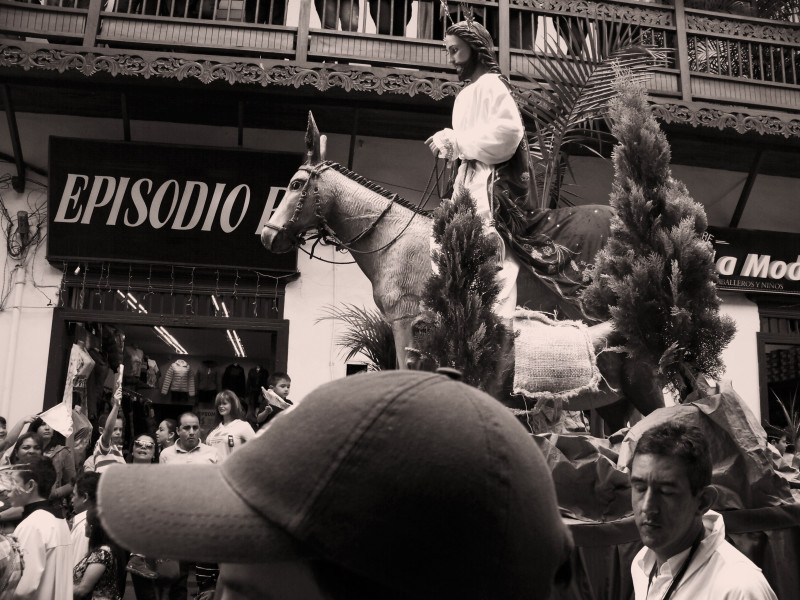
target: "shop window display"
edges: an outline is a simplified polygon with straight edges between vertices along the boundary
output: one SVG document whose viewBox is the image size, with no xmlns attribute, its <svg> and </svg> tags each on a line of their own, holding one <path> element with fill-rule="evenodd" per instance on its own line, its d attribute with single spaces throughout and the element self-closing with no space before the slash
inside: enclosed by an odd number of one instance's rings
<svg viewBox="0 0 800 600">
<path fill-rule="evenodd" d="M 268 330 L 247 331 L 218 328 L 169 327 L 134 324 L 69 322 L 67 326 L 72 343 L 69 353 L 64 395 L 71 394 L 73 406 L 79 406 L 92 423 L 108 408 L 113 390 L 116 367 L 122 364 L 124 368 L 122 408 L 126 422 L 125 443 L 142 433 L 154 432 L 159 422 L 165 418 L 176 418 L 185 411 L 194 411 L 200 417 L 203 436 L 214 427 L 214 398 L 220 389 L 231 389 L 238 395 L 253 421 L 261 387 L 275 368 L 276 333 Z"/>
</svg>

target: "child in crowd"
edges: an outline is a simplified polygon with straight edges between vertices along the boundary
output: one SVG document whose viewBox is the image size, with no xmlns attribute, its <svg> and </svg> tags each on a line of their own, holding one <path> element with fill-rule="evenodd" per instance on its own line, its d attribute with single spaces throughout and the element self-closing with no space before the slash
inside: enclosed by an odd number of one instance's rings
<svg viewBox="0 0 800 600">
<path fill-rule="evenodd" d="M 8 494 L 11 505 L 23 508 L 23 520 L 16 528 L 14 533 L 23 551 L 24 570 L 13 598 L 29 600 L 73 600 L 71 549 L 69 529 L 59 507 L 55 507 L 47 501 L 57 477 L 55 468 L 48 457 L 39 457 L 26 464 L 17 466 L 13 476 L 14 489 Z"/>
<path fill-rule="evenodd" d="M 94 472 L 86 472 L 78 477 L 72 491 L 71 499 L 74 516 L 71 529 L 72 561 L 73 568 L 89 553 L 89 540 L 85 530 L 87 513 L 88 509 L 96 505 L 96 499 L 99 474 Z"/>
<path fill-rule="evenodd" d="M 122 445 L 124 429 L 124 418 L 119 413 L 122 397 L 122 389 L 119 385 L 113 394 L 112 407 L 109 413 L 100 417 L 97 422 L 106 424 L 97 428 L 101 435 L 96 445 L 93 453 L 84 463 L 84 472 L 93 472 L 102 473 L 110 466 L 116 464 L 126 464 L 122 449 Z"/>
<path fill-rule="evenodd" d="M 294 405 L 288 398 L 291 386 L 291 379 L 287 373 L 278 372 L 270 375 L 268 382 L 269 389 L 265 390 L 262 386 L 262 401 L 257 412 L 257 422 L 260 427 L 276 416 L 276 415 Z"/>
</svg>

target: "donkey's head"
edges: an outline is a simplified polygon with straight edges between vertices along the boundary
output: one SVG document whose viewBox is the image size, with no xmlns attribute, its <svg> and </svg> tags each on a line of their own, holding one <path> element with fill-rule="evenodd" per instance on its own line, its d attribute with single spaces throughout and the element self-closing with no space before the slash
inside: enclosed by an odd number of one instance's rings
<svg viewBox="0 0 800 600">
<path fill-rule="evenodd" d="M 306 161 L 294 175 L 290 181 L 286 193 L 276 211 L 262 230 L 261 237 L 262 244 L 270 251 L 278 253 L 288 252 L 300 242 L 299 235 L 320 225 L 318 201 L 319 202 L 318 176 L 324 168 L 326 137 L 321 136 L 312 115 L 309 111 L 308 124 L 305 138 L 306 152 Z"/>
</svg>

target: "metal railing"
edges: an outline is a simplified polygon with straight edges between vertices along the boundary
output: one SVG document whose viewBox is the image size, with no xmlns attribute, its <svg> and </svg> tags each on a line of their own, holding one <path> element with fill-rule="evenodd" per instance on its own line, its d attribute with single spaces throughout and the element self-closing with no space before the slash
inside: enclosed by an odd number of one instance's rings
<svg viewBox="0 0 800 600">
<path fill-rule="evenodd" d="M 0 31 L 11 36 L 42 38 L 48 42 L 75 44 L 83 47 L 144 48 L 202 54 L 217 54 L 281 58 L 302 62 L 338 62 L 449 72 L 441 41 L 448 24 L 463 18 L 464 5 L 450 2 L 446 10 L 438 0 L 48 0 L 45 6 L 34 0 L 0 0 Z M 485 25 L 495 38 L 501 67 L 512 75 L 531 75 L 531 61 L 547 57 L 547 45 L 559 44 L 568 49 L 575 47 L 595 20 L 616 22 L 640 34 L 645 42 L 672 50 L 673 63 L 660 70 L 652 85 L 655 92 L 690 99 L 741 100 L 748 104 L 794 109 L 800 107 L 800 0 L 777 3 L 766 0 L 730 1 L 731 14 L 701 10 L 702 0 L 671 0 L 668 5 L 659 0 L 584 0 L 575 3 L 562 0 L 472 0 L 469 5 L 473 18 Z"/>
</svg>

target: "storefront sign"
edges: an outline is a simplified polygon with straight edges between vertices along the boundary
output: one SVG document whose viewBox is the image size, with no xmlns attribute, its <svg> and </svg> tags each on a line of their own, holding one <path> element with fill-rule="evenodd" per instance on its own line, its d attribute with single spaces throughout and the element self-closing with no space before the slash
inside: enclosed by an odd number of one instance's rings
<svg viewBox="0 0 800 600">
<path fill-rule="evenodd" d="M 50 137 L 50 148 L 48 260 L 117 260 L 127 262 L 160 263 L 296 271 L 296 252 L 281 255 L 269 253 L 260 243 L 260 232 L 284 194 L 286 186 L 303 159 L 299 154 Z"/>
<path fill-rule="evenodd" d="M 708 227 L 708 237 L 714 246 L 716 270 L 719 276 L 719 288 L 749 292 L 800 294 L 800 234 Z"/>
</svg>

